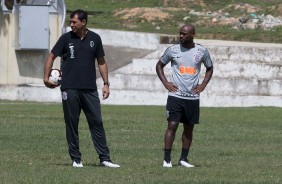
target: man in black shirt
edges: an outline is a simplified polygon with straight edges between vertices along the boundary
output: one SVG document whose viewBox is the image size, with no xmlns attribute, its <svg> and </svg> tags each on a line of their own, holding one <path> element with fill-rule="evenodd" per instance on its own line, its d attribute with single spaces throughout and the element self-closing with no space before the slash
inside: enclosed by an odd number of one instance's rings
<svg viewBox="0 0 282 184">
<path fill-rule="evenodd" d="M 93 143 L 100 160 L 100 164 L 103 166 L 116 168 L 120 166 L 111 162 L 101 115 L 101 108 L 97 90 L 95 63 L 95 59 L 97 59 L 99 71 L 104 82 L 104 86 L 102 89 L 103 99 L 107 99 L 110 93 L 109 86 L 107 65 L 103 56 L 105 56 L 101 39 L 99 35 L 91 31 L 86 28 L 87 20 L 87 13 L 82 10 L 76 10 L 70 14 L 70 23 L 71 31 L 62 35 L 57 42 L 49 54 L 45 62 L 44 69 L 44 76 L 43 80 L 46 87 L 53 88 L 59 86 L 49 81 L 49 75 L 56 57 L 61 57 L 61 65 L 62 77 L 61 86 L 62 100 L 66 130 L 66 136 L 69 148 L 69 153 L 72 160 L 73 167 L 83 167 L 81 159 L 81 154 L 79 150 L 79 145 L 78 126 L 81 109 L 84 111 L 90 130 Z"/>
</svg>

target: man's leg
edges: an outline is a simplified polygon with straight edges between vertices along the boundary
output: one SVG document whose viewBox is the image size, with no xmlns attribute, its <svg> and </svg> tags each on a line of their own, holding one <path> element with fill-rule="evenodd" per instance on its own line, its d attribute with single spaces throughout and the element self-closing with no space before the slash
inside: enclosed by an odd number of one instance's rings
<svg viewBox="0 0 282 184">
<path fill-rule="evenodd" d="M 179 164 L 186 167 L 194 167 L 194 166 L 188 163 L 188 156 L 190 147 L 191 147 L 193 135 L 193 131 L 194 125 L 188 124 L 183 124 L 184 130 L 182 136 L 182 150 L 180 158 Z"/>
<path fill-rule="evenodd" d="M 176 132 L 179 124 L 178 122 L 170 121 L 169 123 L 168 121 L 167 131 L 166 129 L 164 141 L 165 142 L 164 147 L 164 160 L 166 163 L 170 163 L 171 161 L 171 151 L 172 147 L 175 137 Z"/>
<path fill-rule="evenodd" d="M 189 150 L 192 143 L 193 133 L 193 131 L 194 125 L 183 124 L 184 130 L 182 136 L 182 150 L 183 150 L 181 155 L 181 159 L 187 159 L 188 157 Z"/>
<path fill-rule="evenodd" d="M 174 141 L 176 132 L 179 124 L 178 122 L 170 121 L 172 122 L 168 122 L 167 131 L 166 129 L 165 136 L 165 149 L 171 149 Z"/>
<path fill-rule="evenodd" d="M 181 119 L 182 113 L 181 101 L 183 100 L 175 97 L 168 96 L 167 100 L 166 109 L 166 114 L 168 125 L 167 124 L 167 129 L 165 133 L 164 144 L 164 156 L 163 167 L 172 167 L 171 160 L 171 151 L 175 136 L 179 123 Z"/>
<path fill-rule="evenodd" d="M 193 135 L 194 124 L 198 124 L 199 122 L 199 100 L 185 100 L 184 103 L 185 104 L 184 106 L 183 113 L 184 111 L 183 122 L 183 128 L 184 128 L 182 136 L 182 150 L 180 158 L 179 164 L 185 167 L 194 167 L 194 166 L 188 163 L 188 156 L 190 148 L 192 143 Z"/>
<path fill-rule="evenodd" d="M 87 119 L 94 147 L 99 156 L 100 161 L 110 161 L 110 155 L 107 143 L 105 132 L 103 125 L 101 113 L 101 109 L 100 102 L 97 91 L 89 90 L 81 90 L 80 93 L 82 107 Z"/>
<path fill-rule="evenodd" d="M 66 136 L 69 149 L 69 153 L 72 160 L 78 162 L 76 163 L 80 163 L 81 159 L 81 154 L 79 150 L 79 139 L 78 130 L 79 118 L 81 110 L 78 95 L 76 90 L 63 90 L 62 93 L 62 100 L 66 130 Z"/>
<path fill-rule="evenodd" d="M 107 143 L 105 132 L 103 125 L 102 119 L 100 102 L 97 91 L 89 90 L 80 90 L 80 96 L 82 107 L 87 119 L 94 147 L 99 156 L 101 166 L 116 168 L 121 167 L 117 164 L 115 164 L 111 162 L 109 150 Z"/>
</svg>

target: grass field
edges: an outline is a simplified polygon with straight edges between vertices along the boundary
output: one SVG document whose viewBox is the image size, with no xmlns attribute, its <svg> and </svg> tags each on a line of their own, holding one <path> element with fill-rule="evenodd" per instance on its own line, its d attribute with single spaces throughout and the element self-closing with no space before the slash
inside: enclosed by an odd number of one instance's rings
<svg viewBox="0 0 282 184">
<path fill-rule="evenodd" d="M 281 169 L 282 161 L 282 139 L 281 108 L 267 107 L 237 108 L 201 108 L 201 123 L 195 128 L 193 145 L 190 154 L 190 161 L 197 166 L 191 169 L 183 168 L 176 165 L 172 168 L 162 168 L 163 151 L 163 137 L 166 126 L 164 107 L 158 106 L 115 106 L 103 105 L 102 109 L 105 127 L 113 161 L 121 165 L 119 169 L 104 168 L 98 166 L 98 159 L 93 147 L 85 118 L 82 113 L 80 124 L 80 145 L 83 156 L 84 168 L 72 168 L 67 149 L 61 104 L 55 104 L 22 102 L 0 101 L 0 153 L 1 157 L 0 184 L 39 183 L 61 184 L 68 183 L 132 183 L 136 184 L 153 183 L 208 183 L 213 184 L 222 183 L 248 183 L 265 184 L 282 183 Z M 173 164 L 176 164 L 181 150 L 180 137 L 182 127 L 179 127 L 172 154 Z"/>
</svg>

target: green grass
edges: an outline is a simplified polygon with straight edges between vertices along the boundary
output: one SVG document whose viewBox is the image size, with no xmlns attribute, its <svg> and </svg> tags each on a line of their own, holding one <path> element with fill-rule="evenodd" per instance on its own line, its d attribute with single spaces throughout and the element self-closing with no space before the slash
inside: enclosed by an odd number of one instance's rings
<svg viewBox="0 0 282 184">
<path fill-rule="evenodd" d="M 78 8 L 83 9 L 89 12 L 89 16 L 88 27 L 93 28 L 97 28 L 119 30 L 156 33 L 163 34 L 176 35 L 178 34 L 180 25 L 184 23 L 192 23 L 196 25 L 196 38 L 203 39 L 231 40 L 270 43 L 282 43 L 282 27 L 276 27 L 266 31 L 261 29 L 249 30 L 236 30 L 231 27 L 234 25 L 224 26 L 211 23 L 211 18 L 189 15 L 189 11 L 193 9 L 196 11 L 206 11 L 217 12 L 221 10 L 230 14 L 229 16 L 237 18 L 251 16 L 245 9 L 234 10 L 234 5 L 232 9 L 227 5 L 236 4 L 249 4 L 257 8 L 256 15 L 266 15 L 270 14 L 276 17 L 281 16 L 281 12 L 278 9 L 278 5 L 282 3 L 281 0 L 244 0 L 239 2 L 235 0 L 227 0 L 223 1 L 217 0 L 201 0 L 205 4 L 198 3 L 201 1 L 195 1 L 181 0 L 177 1 L 173 0 L 167 0 L 168 5 L 164 5 L 164 0 L 84 0 L 82 4 L 80 0 L 66 0 L 67 11 L 68 13 Z M 150 22 L 138 17 L 132 17 L 127 20 L 123 20 L 118 16 L 114 16 L 115 12 L 125 9 L 131 9 L 137 7 L 164 8 L 163 12 L 168 13 L 173 16 L 171 18 L 164 21 L 156 20 Z M 176 11 L 174 10 L 170 10 L 171 7 L 178 8 L 183 8 Z M 191 17 L 184 21 L 183 18 L 188 16 Z M 66 25 L 68 25 L 68 16 L 67 14 Z M 203 19 L 210 20 L 202 22 Z"/>
<path fill-rule="evenodd" d="M 170 169 L 162 168 L 163 151 L 162 153 L 164 131 L 166 127 L 165 112 L 163 106 L 115 106 L 103 105 L 102 109 L 105 127 L 111 153 L 112 160 L 120 164 L 122 168 L 116 169 L 104 168 L 97 166 L 98 162 L 97 154 L 94 150 L 85 118 L 82 113 L 79 129 L 81 150 L 83 158 L 84 168 L 78 169 L 72 168 L 67 149 L 62 109 L 61 104 L 57 104 L 22 102 L 0 101 L 0 153 L 1 157 L 0 178 L 0 183 L 6 184 L 25 183 L 59 183 L 132 183 L 136 184 L 153 183 L 233 183 L 281 183 L 282 138 L 281 133 L 282 126 L 281 121 L 282 117 L 281 108 L 267 107 L 237 108 L 201 108 L 200 124 L 196 126 L 194 133 L 194 139 L 189 158 L 197 167 L 192 169 L 188 169 L 176 166 Z M 172 152 L 173 165 L 177 161 L 180 154 L 181 146 L 180 136 L 182 128 L 180 125 Z"/>
</svg>

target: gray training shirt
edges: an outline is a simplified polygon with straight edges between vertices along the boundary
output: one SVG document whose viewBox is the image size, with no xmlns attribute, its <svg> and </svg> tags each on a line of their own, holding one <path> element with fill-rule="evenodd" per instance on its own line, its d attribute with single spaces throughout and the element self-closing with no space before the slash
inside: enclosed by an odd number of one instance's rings
<svg viewBox="0 0 282 184">
<path fill-rule="evenodd" d="M 199 95 L 194 93 L 192 90 L 198 85 L 200 76 L 201 66 L 202 62 L 206 67 L 210 67 L 213 65 L 208 50 L 199 44 L 195 44 L 195 47 L 190 49 L 184 48 L 181 44 L 177 44 L 167 48 L 163 55 L 160 59 L 162 63 L 167 64 L 171 62 L 172 71 L 171 82 L 178 87 L 178 92 L 169 92 L 168 96 L 174 96 L 179 98 L 186 99 L 194 100 L 199 99 Z"/>
</svg>

